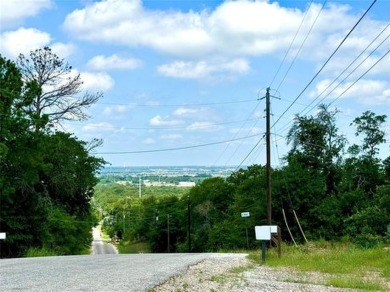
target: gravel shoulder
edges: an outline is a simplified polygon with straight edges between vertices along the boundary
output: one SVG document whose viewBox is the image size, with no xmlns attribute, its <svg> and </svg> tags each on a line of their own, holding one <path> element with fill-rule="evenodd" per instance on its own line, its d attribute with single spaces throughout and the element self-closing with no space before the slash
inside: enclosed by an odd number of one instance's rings
<svg viewBox="0 0 390 292">
<path fill-rule="evenodd" d="M 235 291 L 248 291 L 252 292 L 265 291 L 346 291 L 355 291 L 350 289 L 341 289 L 324 285 L 324 275 L 317 273 L 300 273 L 287 268 L 277 269 L 265 266 L 261 266 L 255 265 L 242 254 L 227 254 L 224 256 L 214 256 L 207 259 L 188 268 L 188 270 L 180 275 L 173 277 L 164 283 L 150 290 L 154 292 L 181 291 L 196 291 L 200 292 L 207 291 L 230 292 Z"/>
</svg>

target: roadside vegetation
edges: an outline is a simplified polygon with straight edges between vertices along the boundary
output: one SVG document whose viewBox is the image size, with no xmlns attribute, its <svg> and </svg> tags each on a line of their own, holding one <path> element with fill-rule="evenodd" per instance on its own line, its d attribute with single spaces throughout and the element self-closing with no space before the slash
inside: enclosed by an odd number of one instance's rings
<svg viewBox="0 0 390 292">
<path fill-rule="evenodd" d="M 81 93 L 82 80 L 79 74 L 72 74 L 72 67 L 46 47 L 31 52 L 28 56 L 20 55 L 15 62 L 8 60 L 0 55 L 0 218 L 0 231 L 7 233 L 6 240 L 0 240 L 0 257 L 40 256 L 51 255 L 83 254 L 88 252 L 92 238 L 91 229 L 97 221 L 89 201 L 93 196 L 93 188 L 98 181 L 95 175 L 99 168 L 104 164 L 103 160 L 90 155 L 90 151 L 99 145 L 100 141 L 85 142 L 70 134 L 61 131 L 61 123 L 70 120 L 81 120 L 87 118 L 85 109 L 97 101 L 101 94 Z"/>
<path fill-rule="evenodd" d="M 279 259 L 276 252 L 273 248 L 267 251 L 265 265 L 272 267 L 287 267 L 299 273 L 284 281 L 307 282 L 314 284 L 322 284 L 342 288 L 348 288 L 379 291 L 388 291 L 390 288 L 390 250 L 382 245 L 372 248 L 363 248 L 347 242 L 339 243 L 321 241 L 298 246 L 288 245 L 283 245 L 283 250 L 282 255 Z M 261 258 L 260 251 L 249 253 L 249 258 L 258 264 L 261 264 Z M 317 277 L 313 275 L 309 276 L 303 276 L 311 272 L 315 272 L 320 273 Z M 301 277 L 298 275 L 301 271 Z"/>
<path fill-rule="evenodd" d="M 345 241 L 364 248 L 374 248 L 390 242 L 390 156 L 382 160 L 378 157 L 380 146 L 386 143 L 383 127 L 387 117 L 368 111 L 356 118 L 350 126 L 356 128 L 356 136 L 361 138 L 361 145 L 350 145 L 343 135 L 339 134 L 336 125 L 337 110 L 330 110 L 328 106 L 321 104 L 315 116 L 296 116 L 287 138 L 292 148 L 284 158 L 285 166 L 272 170 L 272 198 L 273 224 L 281 226 L 284 240 L 290 242 L 304 243 L 306 238 L 312 241 L 320 240 L 336 242 Z M 139 198 L 134 185 L 105 185 L 96 187 L 95 207 L 100 210 L 104 221 L 103 228 L 112 236 L 116 235 L 129 244 L 140 242 L 147 244 L 152 252 L 207 252 L 224 250 L 257 249 L 261 246 L 254 238 L 254 226 L 259 225 L 267 225 L 265 165 L 252 165 L 247 168 L 237 170 L 225 179 L 221 177 L 206 178 L 186 193 L 178 192 L 178 188 L 164 189 L 164 193 L 151 188 L 148 196 Z M 244 218 L 240 217 L 241 212 L 249 212 L 251 216 Z M 286 221 L 290 227 L 291 235 L 287 230 Z M 245 238 L 248 229 L 248 242 Z"/>
</svg>

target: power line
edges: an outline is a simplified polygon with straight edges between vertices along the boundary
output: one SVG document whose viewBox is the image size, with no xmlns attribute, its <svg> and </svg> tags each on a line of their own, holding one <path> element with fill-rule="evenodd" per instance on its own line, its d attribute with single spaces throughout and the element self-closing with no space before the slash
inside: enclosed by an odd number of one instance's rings
<svg viewBox="0 0 390 292">
<path fill-rule="evenodd" d="M 182 104 L 152 104 L 154 103 L 149 104 L 145 104 L 127 103 L 113 103 L 99 102 L 95 104 L 106 105 L 115 105 L 122 106 L 143 107 L 190 107 L 205 106 L 218 105 L 231 104 L 235 104 L 253 102 L 257 101 L 257 99 L 246 99 L 248 100 L 227 101 L 223 102 L 205 103 Z"/>
<path fill-rule="evenodd" d="M 298 56 L 301 51 L 303 46 L 311 33 L 311 32 L 319 17 L 327 1 L 328 0 L 325 0 L 323 3 L 321 8 L 316 17 L 309 30 L 300 46 L 291 63 L 288 69 L 282 79 L 277 88 L 278 91 L 284 82 L 286 77 L 290 71 Z"/>
<path fill-rule="evenodd" d="M 191 127 L 191 123 L 190 125 L 182 126 L 160 127 L 159 126 L 153 127 L 131 127 L 111 126 L 107 126 L 96 124 L 78 124 L 78 126 L 88 127 L 95 128 L 117 129 L 124 130 L 168 130 L 183 129 L 187 129 Z M 238 123 L 257 120 L 258 119 L 254 118 L 252 119 L 238 120 L 234 121 L 217 123 L 208 123 L 204 125 L 197 125 L 197 129 L 201 129 L 208 128 L 214 126 L 233 124 Z"/>
<path fill-rule="evenodd" d="M 336 53 L 342 45 L 347 39 L 357 26 L 362 20 L 377 1 L 378 0 L 374 0 L 365 12 L 355 24 L 333 52 L 322 66 L 312 78 L 309 82 L 299 94 L 287 108 L 277 120 L 271 127 L 272 128 L 278 123 L 281 118 L 293 105 L 302 95 L 313 82 L 322 71 Z"/>
<path fill-rule="evenodd" d="M 316 100 L 340 78 L 342 74 L 346 72 L 355 62 L 372 44 L 390 25 L 390 22 L 381 33 L 377 35 L 363 51 L 363 52 L 352 61 L 334 80 L 315 98 L 310 104 L 305 106 L 305 108 L 300 112 L 302 113 L 306 111 L 306 114 L 312 110 L 316 107 L 327 97 L 332 93 L 350 76 L 364 63 L 365 63 L 367 59 L 375 53 L 378 49 L 390 36 L 389 34 L 376 48 L 372 50 L 370 54 L 368 55 L 348 74 L 330 91 L 324 96 L 314 105 L 308 110 L 307 110 Z M 283 126 L 281 131 L 284 131 L 292 122 L 293 121 L 289 121 L 288 123 Z M 365 74 L 368 73 L 367 71 Z"/>
<path fill-rule="evenodd" d="M 390 53 L 390 50 L 389 50 L 379 59 L 367 70 L 356 80 L 349 86 L 338 96 L 328 105 L 330 105 L 336 101 L 339 98 L 343 95 L 351 88 L 362 78 L 370 71 L 381 61 Z"/>
<path fill-rule="evenodd" d="M 304 111 L 312 105 L 324 92 L 328 89 L 347 71 L 368 49 L 390 25 L 390 23 L 388 23 L 386 27 L 380 32 L 356 58 L 327 86 L 309 105 L 308 104 L 302 112 Z M 390 37 L 390 35 L 388 35 L 376 48 L 372 50 L 370 54 L 357 65 L 354 69 L 327 94 L 323 97 L 322 96 L 321 100 L 308 110 L 309 111 L 313 110 L 316 106 L 328 96 L 338 87 L 352 74 L 371 56 L 372 56 L 374 52 L 376 52 L 381 45 Z"/>
<path fill-rule="evenodd" d="M 283 59 L 278 68 L 276 72 L 273 77 L 273 78 L 269 87 L 272 87 L 274 81 L 286 59 L 299 32 L 309 11 L 313 2 L 313 0 L 312 0 L 309 5 L 309 7 L 306 11 L 298 28 L 291 42 L 290 43 L 289 47 L 286 52 Z"/>
<path fill-rule="evenodd" d="M 262 134 L 255 134 L 249 136 L 233 139 L 222 141 L 207 143 L 195 145 L 171 148 L 160 149 L 144 150 L 132 151 L 112 152 L 100 152 L 92 153 L 90 154 L 99 155 L 105 155 L 130 154 L 153 153 L 158 152 L 163 152 L 174 151 L 190 149 L 215 145 L 227 143 L 234 141 L 238 141 L 243 139 L 247 139 L 259 136 Z"/>
</svg>

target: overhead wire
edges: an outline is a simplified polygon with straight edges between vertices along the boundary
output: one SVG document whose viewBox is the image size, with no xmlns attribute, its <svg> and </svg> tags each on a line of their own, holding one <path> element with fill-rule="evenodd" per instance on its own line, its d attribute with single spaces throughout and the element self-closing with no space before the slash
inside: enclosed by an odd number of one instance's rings
<svg viewBox="0 0 390 292">
<path fill-rule="evenodd" d="M 366 62 L 368 58 L 372 56 L 379 48 L 379 47 L 383 45 L 386 40 L 389 39 L 390 35 L 389 35 L 379 43 L 376 48 L 375 48 L 350 72 L 331 90 L 324 96 L 314 105 L 309 109 L 308 108 L 327 90 L 354 64 L 363 53 L 367 51 L 367 50 L 373 43 L 390 25 L 390 22 L 381 33 L 375 37 L 359 56 L 356 57 L 338 76 L 313 100 L 310 104 L 306 105 L 304 109 L 300 111 L 300 114 L 306 112 L 306 114 L 311 111 L 315 108 L 326 98 L 331 94 L 349 77 L 362 65 Z M 282 127 L 280 131 L 283 131 L 293 122 L 290 121 Z"/>
<path fill-rule="evenodd" d="M 322 4 L 321 8 L 316 17 L 305 37 L 300 46 L 298 50 L 283 77 L 277 88 L 278 91 L 284 82 L 286 77 L 290 71 L 296 60 L 304 45 L 306 41 L 310 35 L 314 26 L 316 23 L 326 4 L 327 0 L 324 0 L 323 4 Z"/>
<path fill-rule="evenodd" d="M 297 30 L 296 31 L 294 36 L 284 56 L 284 57 L 279 66 L 273 77 L 269 87 L 273 87 L 272 86 L 280 70 L 286 59 L 299 32 L 307 16 L 313 2 L 313 0 L 312 0 L 309 5 L 309 6 L 304 15 Z"/>
<path fill-rule="evenodd" d="M 363 19 L 377 1 L 378 0 L 374 0 L 364 13 L 354 25 L 343 39 L 321 67 L 306 85 L 298 95 L 293 101 L 285 110 L 282 114 L 271 127 L 272 128 L 280 121 L 281 117 L 285 115 L 287 112 L 303 94 L 314 81 L 318 76 L 333 57 L 348 38 Z"/>
<path fill-rule="evenodd" d="M 238 141 L 242 139 L 247 139 L 260 136 L 260 134 L 255 134 L 250 136 L 235 138 L 237 139 L 233 139 L 222 141 L 213 142 L 201 144 L 186 146 L 170 148 L 157 149 L 147 150 L 125 151 L 111 152 L 98 152 L 92 153 L 90 154 L 97 155 L 111 155 L 132 154 L 151 153 L 160 152 L 164 152 L 182 150 L 188 149 L 197 148 L 215 145 L 227 143 L 234 141 Z"/>
<path fill-rule="evenodd" d="M 355 63 L 368 49 L 383 33 L 390 25 L 390 21 L 381 32 L 374 38 L 358 56 L 339 74 L 316 98 L 314 98 L 312 102 L 304 108 L 303 112 L 308 108 L 325 92 Z M 369 57 L 373 55 L 373 53 L 377 51 L 382 44 L 390 37 L 390 33 L 386 38 L 382 40 L 376 48 L 372 50 L 370 54 L 359 63 L 345 78 L 340 82 L 326 95 L 315 105 L 308 110 L 308 112 L 312 110 L 322 101 L 328 96 L 341 84 L 360 67 Z"/>
<path fill-rule="evenodd" d="M 102 102 L 98 102 L 95 104 L 106 105 L 115 105 L 122 106 L 143 107 L 186 107 L 207 106 L 215 105 L 234 104 L 243 103 L 254 102 L 258 100 L 256 99 L 245 99 L 247 100 L 242 100 L 218 102 L 202 103 L 182 104 L 164 104 L 154 103 L 146 104 L 126 103 L 116 103 Z"/>
</svg>

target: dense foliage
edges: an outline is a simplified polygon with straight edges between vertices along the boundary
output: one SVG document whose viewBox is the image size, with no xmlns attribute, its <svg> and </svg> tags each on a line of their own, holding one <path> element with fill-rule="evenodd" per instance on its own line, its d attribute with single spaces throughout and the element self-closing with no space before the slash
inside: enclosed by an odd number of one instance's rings
<svg viewBox="0 0 390 292">
<path fill-rule="evenodd" d="M 37 100 L 43 101 L 46 96 L 60 103 L 60 96 L 55 96 L 56 84 L 51 83 L 50 95 L 45 94 L 42 81 L 36 79 L 34 74 L 26 77 L 15 63 L 0 56 L 0 207 L 0 231 L 6 233 L 7 239 L 0 241 L 1 257 L 11 257 L 27 255 L 29 249 L 46 249 L 56 254 L 75 254 L 83 252 L 91 243 L 91 228 L 96 221 L 93 217 L 90 202 L 93 192 L 93 188 L 97 181 L 95 173 L 104 162 L 88 154 L 89 145 L 70 134 L 58 131 L 53 126 L 62 118 L 56 114 L 56 119 L 50 118 L 51 110 L 48 101 L 37 111 Z M 47 69 L 49 64 L 53 71 L 57 65 L 63 63 L 46 48 L 45 53 L 50 52 L 50 56 L 35 66 L 34 70 Z M 50 64 L 51 56 L 56 62 Z M 66 90 L 61 83 L 60 90 Z"/>
<path fill-rule="evenodd" d="M 285 158 L 285 166 L 272 170 L 272 195 L 273 223 L 282 227 L 284 240 L 292 240 L 287 230 L 283 212 L 291 229 L 291 233 L 296 241 L 303 242 L 303 235 L 297 223 L 298 219 L 308 240 L 324 239 L 329 240 L 351 240 L 364 246 L 370 246 L 389 237 L 390 211 L 390 156 L 384 160 L 377 158 L 379 145 L 386 142 L 382 126 L 386 119 L 384 115 L 380 116 L 368 111 L 355 119 L 351 125 L 356 128 L 356 134 L 362 138 L 362 145 L 352 145 L 344 152 L 348 143 L 343 135 L 339 134 L 336 125 L 337 111 L 330 111 L 327 106 L 322 105 L 315 116 L 297 116 L 288 136 L 288 142 L 293 146 Z M 128 241 L 147 241 L 154 252 L 213 251 L 224 249 L 235 249 L 259 246 L 254 237 L 254 226 L 267 224 L 265 166 L 254 165 L 234 172 L 227 179 L 219 178 L 208 178 L 193 188 L 186 194 L 167 196 L 150 196 L 144 199 L 135 198 L 135 195 L 121 196 L 110 196 L 110 205 L 100 197 L 96 202 L 106 214 L 105 227 L 112 236 L 116 234 Z M 241 212 L 250 212 L 250 218 L 241 218 Z M 246 241 L 246 228 L 248 228 L 249 242 Z"/>
</svg>

